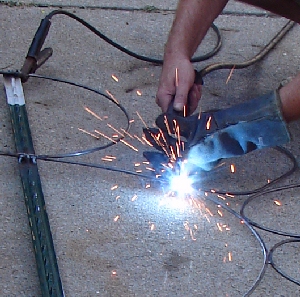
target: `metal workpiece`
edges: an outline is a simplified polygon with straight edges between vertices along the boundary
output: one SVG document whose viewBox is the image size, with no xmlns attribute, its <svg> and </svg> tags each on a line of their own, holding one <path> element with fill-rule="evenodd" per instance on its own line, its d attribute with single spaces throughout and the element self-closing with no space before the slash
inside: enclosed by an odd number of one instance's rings
<svg viewBox="0 0 300 297">
<path fill-rule="evenodd" d="M 42 295 L 46 297 L 55 296 L 64 296 L 56 258 L 50 226 L 49 222 L 39 173 L 29 124 L 27 114 L 22 86 L 20 78 L 10 77 L 6 76 L 4 79 L 5 88 L 7 96 L 7 100 L 11 117 L 16 149 L 18 157 L 18 163 L 28 217 L 36 260 Z"/>
</svg>

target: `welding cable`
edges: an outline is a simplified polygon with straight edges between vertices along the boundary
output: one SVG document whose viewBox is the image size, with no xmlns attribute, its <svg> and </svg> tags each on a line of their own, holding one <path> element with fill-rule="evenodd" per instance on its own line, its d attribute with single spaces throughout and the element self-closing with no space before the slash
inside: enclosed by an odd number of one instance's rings
<svg viewBox="0 0 300 297">
<path fill-rule="evenodd" d="M 277 234 L 289 236 L 299 237 L 299 235 L 275 230 L 271 230 L 253 222 L 244 215 L 243 210 L 249 202 L 257 197 L 265 194 L 287 189 L 300 187 L 300 184 L 285 186 L 275 189 L 267 189 L 271 184 L 267 184 L 259 189 L 249 191 L 232 193 L 236 195 L 245 195 L 254 194 L 245 201 L 240 214 L 237 213 L 218 199 L 210 197 L 209 200 L 220 206 L 232 214 L 239 219 L 244 221 L 245 224 L 259 242 L 264 258 L 264 264 L 256 280 L 251 288 L 244 296 L 249 296 L 256 288 L 260 282 L 265 272 L 267 265 L 266 256 L 267 254 L 265 245 L 260 236 L 253 227 L 257 227 L 264 230 Z M 96 164 L 92 164 L 81 162 L 77 162 L 62 160 L 62 158 L 79 156 L 101 150 L 116 143 L 110 143 L 104 146 L 65 154 L 41 155 L 37 156 L 38 159 L 46 161 L 59 162 L 67 164 L 71 164 L 98 168 L 139 176 L 143 178 L 149 178 L 149 176 L 139 174 L 125 170 L 103 166 Z M 289 22 L 280 34 L 280 32 L 260 53 L 250 60 L 243 63 L 236 64 L 230 63 L 225 63 L 213 64 L 201 70 L 202 77 L 215 70 L 220 69 L 226 69 L 234 67 L 238 69 L 248 67 L 264 57 L 277 43 L 292 26 L 293 25 Z M 46 17 L 49 21 L 51 17 L 57 14 L 64 14 L 77 20 L 92 31 L 101 38 L 125 53 L 143 61 L 160 64 L 164 61 L 146 57 L 136 54 L 112 41 L 86 22 L 74 15 L 68 12 L 60 10 L 52 12 Z M 129 129 L 129 117 L 125 109 L 122 105 L 116 103 L 108 96 L 100 91 L 88 87 L 80 84 L 60 79 L 30 74 L 31 77 L 46 79 L 50 79 L 59 82 L 66 83 L 92 91 L 106 98 L 116 104 L 120 108 L 127 118 L 127 129 Z M 292 160 L 294 165 L 293 168 L 278 178 L 272 181 L 272 185 L 295 171 L 297 163 L 294 156 L 286 151 L 280 151 L 285 154 Z M 212 52 L 201 58 L 195 61 L 202 61 L 212 56 L 220 49 L 221 39 L 219 35 L 219 31 L 214 29 L 218 37 L 218 44 Z M 18 155 L 8 152 L 0 152 L 1 156 L 18 157 Z M 220 193 L 230 193 L 230 191 L 217 191 Z M 284 243 L 280 243 L 271 251 L 273 252 L 277 247 Z M 0 71 L 3 75 L 9 72 Z M 16 71 L 15 76 L 19 75 Z M 271 254 L 270 258 L 272 261 L 272 253 Z M 299 284 L 296 280 L 295 284 Z M 276 269 L 277 267 L 272 266 Z M 276 270 L 281 274 L 280 271 Z"/>
<path fill-rule="evenodd" d="M 291 185 L 286 185 L 276 188 L 269 189 L 265 191 L 256 193 L 245 200 L 243 204 L 242 205 L 240 212 L 241 215 L 244 219 L 246 221 L 253 226 L 265 231 L 275 234 L 279 235 L 292 237 L 295 238 L 300 238 L 300 234 L 292 233 L 274 229 L 264 226 L 261 224 L 255 222 L 245 215 L 245 209 L 250 202 L 257 198 L 271 193 L 275 193 L 289 189 L 291 189 L 300 188 L 300 184 L 289 184 Z"/>
<path fill-rule="evenodd" d="M 276 35 L 263 49 L 260 53 L 251 59 L 245 62 L 237 64 L 229 63 L 219 63 L 210 65 L 200 71 L 201 75 L 204 76 L 213 71 L 219 69 L 225 69 L 234 67 L 239 68 L 244 68 L 250 66 L 264 57 L 283 37 L 293 26 L 294 22 L 288 22 Z M 293 163 L 293 168 L 281 176 L 269 183 L 257 189 L 247 191 L 237 192 L 222 190 L 215 191 L 216 193 L 221 194 L 244 195 L 250 195 L 261 191 L 286 177 L 294 172 L 297 168 L 297 161 L 293 155 L 285 149 L 281 148 L 275 148 L 289 157 Z M 114 46 L 115 44 L 118 49 L 122 50 L 122 47 L 113 42 L 89 24 L 75 15 L 66 11 L 60 10 L 56 10 L 45 16 L 48 22 L 55 14 L 63 14 L 73 18 L 78 21 L 91 30 L 100 37 Z M 95 152 L 107 148 L 115 143 L 109 143 L 107 145 L 70 153 L 64 154 L 40 155 L 39 159 L 72 157 Z M 30 74 L 31 77 L 41 78 L 66 83 L 92 91 L 103 96 L 117 104 L 113 100 L 104 93 L 86 86 L 69 81 L 57 78 L 42 76 L 34 74 Z M 127 129 L 129 129 L 129 116 L 125 109 L 119 104 L 116 105 L 124 112 L 128 122 Z M 4 74 L 13 74 L 9 71 L 5 71 L 1 70 L 0 73 Z M 146 57 L 145 61 L 150 62 L 155 62 L 150 58 Z M 16 72 L 13 75 L 21 77 L 22 73 Z M 134 54 L 131 56 L 138 58 L 140 55 Z M 221 41 L 220 35 L 218 35 L 219 44 Z M 124 50 L 125 53 L 132 54 L 126 50 Z M 162 63 L 161 60 L 156 62 Z M 220 45 L 216 48 L 220 49 Z M 141 59 L 145 58 L 142 55 Z M 219 30 L 216 31 L 220 34 Z M 120 139 L 116 139 L 118 142 Z"/>
<path fill-rule="evenodd" d="M 212 202 L 218 206 L 224 209 L 233 215 L 241 221 L 242 221 L 245 226 L 247 227 L 258 242 L 260 246 L 262 252 L 263 258 L 263 265 L 258 275 L 258 276 L 249 290 L 242 296 L 246 297 L 251 295 L 257 287 L 263 278 L 264 275 L 267 268 L 268 261 L 267 260 L 268 255 L 266 246 L 263 240 L 259 234 L 253 227 L 249 222 L 245 221 L 243 217 L 238 213 L 221 201 L 214 196 L 205 196 L 205 200 L 208 200 Z"/>
<path fill-rule="evenodd" d="M 296 23 L 292 21 L 288 21 L 281 29 L 271 40 L 268 44 L 264 46 L 262 50 L 256 55 L 250 59 L 243 62 L 237 63 L 226 63 L 224 62 L 211 64 L 198 71 L 198 75 L 202 78 L 203 78 L 208 74 L 216 70 L 227 69 L 242 69 L 248 67 L 261 60 L 278 44 L 281 40 L 293 27 Z"/>
<path fill-rule="evenodd" d="M 29 74 L 30 78 L 31 77 L 42 79 L 45 79 L 58 82 L 67 84 L 87 90 L 95 93 L 102 96 L 117 106 L 123 113 L 125 115 L 127 124 L 124 130 L 128 132 L 130 128 L 130 119 L 129 115 L 127 111 L 123 105 L 109 96 L 105 93 L 100 90 L 95 89 L 87 86 L 64 79 L 46 76 L 35 74 Z M 113 143 L 112 141 L 105 145 L 83 150 L 68 153 L 62 154 L 55 154 L 39 155 L 35 156 L 40 159 L 51 158 L 62 158 L 79 156 L 88 154 L 103 150 L 115 144 L 125 137 L 123 136 L 119 136 L 121 137 L 116 138 Z"/>
<path fill-rule="evenodd" d="M 277 243 L 273 246 L 269 252 L 268 257 L 268 261 L 275 270 L 276 271 L 282 276 L 288 280 L 300 286 L 300 281 L 293 278 L 286 273 L 281 269 L 279 267 L 274 261 L 273 259 L 273 255 L 277 248 L 281 247 L 284 245 L 291 243 L 300 243 L 300 239 L 285 239 L 287 240 L 282 240 L 282 241 Z"/>
<path fill-rule="evenodd" d="M 281 181 L 292 174 L 297 170 L 298 166 L 297 160 L 293 154 L 286 149 L 282 147 L 275 147 L 275 149 L 286 156 L 291 160 L 293 165 L 291 169 L 281 175 L 270 182 L 258 188 L 246 191 L 242 191 L 218 190 L 214 190 L 215 193 L 223 195 L 228 194 L 236 196 L 243 196 L 252 195 L 256 193 L 259 193 L 268 188 Z M 127 120 L 127 126 L 125 131 L 129 131 L 130 125 L 130 120 L 129 115 L 125 108 L 118 102 L 114 100 L 106 94 L 99 90 L 77 83 L 64 79 L 46 76 L 35 74 L 29 74 L 30 77 L 44 79 L 72 85 L 95 93 L 102 96 L 110 101 L 118 107 L 124 114 Z M 120 137 L 116 139 L 115 138 L 115 142 L 109 142 L 108 144 L 87 149 L 78 151 L 61 154 L 51 154 L 37 155 L 36 158 L 47 161 L 59 162 L 54 158 L 63 158 L 80 156 L 96 152 L 111 147 L 125 137 Z M 163 178 L 157 179 L 150 175 L 142 175 L 138 173 L 101 165 L 97 164 L 80 162 L 69 161 L 62 161 L 62 163 L 75 165 L 95 167 L 101 169 L 133 175 L 152 180 L 156 179 L 155 180 L 163 184 L 167 183 L 167 180 Z M 1 152 L 0 150 L 0 155 L 7 156 L 18 157 L 18 155 L 8 152 Z M 14 72 L 0 71 L 0 73 L 15 75 L 21 75 L 20 72 Z M 210 190 L 206 188 L 205 192 L 210 192 Z"/>
<path fill-rule="evenodd" d="M 277 146 L 273 148 L 273 149 L 286 156 L 292 163 L 292 164 L 291 168 L 284 173 L 279 176 L 268 183 L 256 189 L 254 189 L 246 191 L 235 191 L 221 190 L 223 189 L 218 190 L 214 190 L 215 193 L 223 195 L 227 194 L 235 196 L 245 196 L 252 195 L 258 193 L 260 193 L 268 188 L 269 188 L 275 184 L 282 181 L 283 180 L 294 173 L 299 167 L 296 157 L 288 150 L 286 148 L 279 146 Z M 210 192 L 210 190 L 206 190 L 204 191 Z"/>
<path fill-rule="evenodd" d="M 108 43 L 122 52 L 134 58 L 147 62 L 162 65 L 164 60 L 160 59 L 157 59 L 141 55 L 138 54 L 126 48 L 115 42 L 102 33 L 90 24 L 81 18 L 67 11 L 63 10 L 54 10 L 45 17 L 45 21 L 49 21 L 53 16 L 60 14 L 65 15 L 77 21 L 90 30 L 99 37 Z M 206 60 L 214 56 L 221 49 L 222 43 L 222 39 L 220 31 L 216 25 L 212 23 L 211 28 L 215 33 L 217 38 L 217 42 L 211 51 L 205 54 L 191 59 L 191 62 L 198 62 Z"/>
</svg>

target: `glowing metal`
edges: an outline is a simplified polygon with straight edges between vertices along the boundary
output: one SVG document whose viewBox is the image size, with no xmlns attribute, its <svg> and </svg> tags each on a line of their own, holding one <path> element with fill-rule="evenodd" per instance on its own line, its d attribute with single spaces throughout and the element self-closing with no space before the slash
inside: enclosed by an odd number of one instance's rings
<svg viewBox="0 0 300 297">
<path fill-rule="evenodd" d="M 119 81 L 118 77 L 116 77 L 113 73 L 111 76 L 114 81 L 118 82 Z"/>
<path fill-rule="evenodd" d="M 100 139 L 100 137 L 83 129 L 79 128 L 78 129 L 78 130 L 93 137 L 97 139 Z"/>
<path fill-rule="evenodd" d="M 106 92 L 109 96 L 115 103 L 119 105 L 119 103 L 117 99 L 107 90 L 106 91 Z"/>
<path fill-rule="evenodd" d="M 102 118 L 94 112 L 87 107 L 84 107 L 85 110 L 96 118 L 102 121 Z"/>
<path fill-rule="evenodd" d="M 147 125 L 141 116 L 138 112 L 137 110 L 136 113 L 137 114 L 139 118 L 142 122 L 147 129 L 148 127 Z"/>
</svg>

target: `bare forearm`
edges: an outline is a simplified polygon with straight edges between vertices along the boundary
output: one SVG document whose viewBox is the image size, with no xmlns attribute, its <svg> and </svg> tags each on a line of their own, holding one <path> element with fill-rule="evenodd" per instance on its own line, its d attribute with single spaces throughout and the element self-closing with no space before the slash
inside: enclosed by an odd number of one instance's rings
<svg viewBox="0 0 300 297">
<path fill-rule="evenodd" d="M 175 19 L 166 45 L 165 52 L 166 55 L 172 54 L 185 56 L 186 57 L 191 58 L 207 32 L 211 24 L 214 20 L 221 12 L 229 0 L 179 0 L 178 6 Z"/>
</svg>

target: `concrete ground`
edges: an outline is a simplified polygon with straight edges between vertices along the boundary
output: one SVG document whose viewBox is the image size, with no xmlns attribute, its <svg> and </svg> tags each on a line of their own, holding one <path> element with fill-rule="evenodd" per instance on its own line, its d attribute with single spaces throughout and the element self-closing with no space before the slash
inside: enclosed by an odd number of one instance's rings
<svg viewBox="0 0 300 297">
<path fill-rule="evenodd" d="M 263 254 L 258 241 L 244 224 L 229 212 L 204 199 L 203 190 L 194 195 L 196 204 L 176 204 L 165 196 L 163 190 L 149 181 L 135 176 L 98 169 L 58 163 L 38 161 L 38 164 L 65 296 L 243 296 L 251 287 L 263 267 Z M 0 69 L 20 69 L 32 39 L 41 19 L 52 10 L 62 7 L 87 21 L 113 40 L 137 53 L 158 58 L 162 57 L 163 49 L 176 7 L 176 1 L 81 1 L 28 1 L 0 1 Z M 36 73 L 67 79 L 99 89 L 107 90 L 124 105 L 133 121 L 131 135 L 141 136 L 143 124 L 136 112 L 151 127 L 160 111 L 154 101 L 161 67 L 132 58 L 112 47 L 66 16 L 55 16 L 45 45 L 53 48 L 54 54 Z M 32 78 L 23 86 L 36 154 L 64 153 L 105 144 L 107 140 L 103 136 L 98 140 L 82 132 L 78 128 L 93 132 L 97 129 L 110 136 L 115 133 L 107 124 L 120 129 L 126 124 L 124 115 L 112 104 L 100 96 L 65 84 Z M 0 296 L 41 296 L 39 284 L 16 158 L 1 157 L 0 166 Z M 228 70 L 216 71 L 206 77 L 201 109 L 226 107 L 262 94 L 277 87 L 281 81 L 299 72 L 299 29 L 297 25 L 262 62 L 244 70 L 235 70 L 227 85 Z M 266 12 L 231 1 L 216 22 L 224 38 L 222 51 L 209 61 L 195 64 L 197 70 L 213 62 L 227 61 L 238 62 L 251 57 L 259 51 L 285 23 L 285 19 L 267 16 Z M 287 157 L 271 149 L 250 154 L 242 158 L 227 161 L 218 171 L 204 176 L 200 189 L 224 189 L 228 191 L 241 191 L 258 188 L 288 170 L 292 166 Z M 296 188 L 260 196 L 249 204 L 245 212 L 251 219 L 268 227 L 297 234 L 299 228 L 300 190 Z M 73 159 L 135 171 L 139 168 L 146 174 L 151 174 L 146 164 L 136 165 L 144 160 L 141 152 L 151 149 L 136 139 L 125 139 L 137 148 L 137 152 L 122 144 L 118 144 L 106 150 Z M 300 296 L 299 287 L 278 274 L 268 265 L 266 273 L 252 296 Z M 274 254 L 276 264 L 299 282 L 299 244 L 282 245 Z M 0 150 L 14 152 L 13 134 L 4 89 L 0 89 Z M 286 147 L 299 159 L 299 121 L 288 125 L 293 139 Z M 263 231 L 259 232 L 268 249 L 285 238 Z M 238 212 L 245 197 L 225 197 L 225 202 Z M 214 43 L 215 37 L 210 31 L 197 53 L 207 52 Z M 283 181 L 281 185 L 297 183 L 299 179 L 299 170 Z M 102 121 L 85 111 L 85 106 L 99 115 Z M 102 159 L 107 155 L 117 156 L 111 163 Z M 235 174 L 229 172 L 230 164 L 235 164 Z M 280 201 L 281 206 L 275 205 L 274 200 Z M 118 83 L 113 79 L 112 74 L 118 78 Z"/>
</svg>

